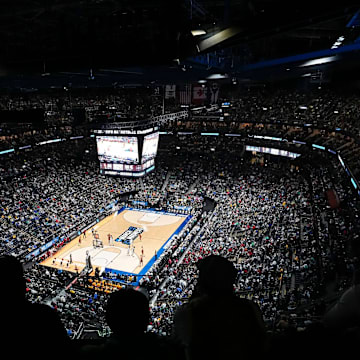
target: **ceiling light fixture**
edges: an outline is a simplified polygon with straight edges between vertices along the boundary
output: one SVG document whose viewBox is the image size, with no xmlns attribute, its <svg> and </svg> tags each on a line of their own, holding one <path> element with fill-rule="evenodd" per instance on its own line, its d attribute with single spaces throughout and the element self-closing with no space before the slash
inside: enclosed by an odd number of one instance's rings
<svg viewBox="0 0 360 360">
<path fill-rule="evenodd" d="M 301 67 L 312 66 L 316 65 L 320 65 L 331 62 L 336 60 L 336 56 L 332 56 L 328 57 L 324 57 L 307 61 L 304 63 L 299 66 Z"/>
<path fill-rule="evenodd" d="M 195 30 L 191 30 L 191 34 L 194 36 L 206 35 L 204 34 L 208 33 L 204 30 L 202 29 L 197 29 Z"/>
<path fill-rule="evenodd" d="M 335 42 L 331 48 L 331 49 L 335 49 L 342 45 L 342 44 L 345 39 L 345 37 L 344 36 L 340 36 Z"/>
<path fill-rule="evenodd" d="M 205 79 L 210 79 L 214 80 L 219 79 L 225 79 L 229 77 L 227 74 L 212 74 L 206 77 L 208 78 Z"/>
</svg>

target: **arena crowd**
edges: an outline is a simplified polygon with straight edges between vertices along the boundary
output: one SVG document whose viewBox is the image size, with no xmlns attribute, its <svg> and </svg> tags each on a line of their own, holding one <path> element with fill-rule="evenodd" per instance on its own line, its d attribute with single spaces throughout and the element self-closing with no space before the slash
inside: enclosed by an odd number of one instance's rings
<svg viewBox="0 0 360 360">
<path fill-rule="evenodd" d="M 181 205 L 192 218 L 167 251 L 158 258 L 151 269 L 140 281 L 138 291 L 144 293 L 150 308 L 145 333 L 154 335 L 160 351 L 166 353 L 174 340 L 181 350 L 188 346 L 179 329 L 176 317 L 180 310 L 199 296 L 199 263 L 213 254 L 228 260 L 235 270 L 233 289 L 238 298 L 245 299 L 259 310 L 264 328 L 270 339 L 269 353 L 279 351 L 284 338 L 298 347 L 301 341 L 324 340 L 325 335 L 338 337 L 341 345 L 347 325 L 339 329 L 329 323 L 327 313 L 344 291 L 354 286 L 352 277 L 358 268 L 358 254 L 351 252 L 358 239 L 359 200 L 346 174 L 336 158 L 320 152 L 304 151 L 301 157 L 295 160 L 245 152 L 243 137 L 161 136 L 155 171 L 142 179 L 117 178 L 100 176 L 95 142 L 86 128 L 70 132 L 85 134 L 84 138 L 50 144 L 4 155 L 0 158 L 1 180 L 0 188 L 1 210 L 0 254 L 12 256 L 23 262 L 26 300 L 34 304 L 44 304 L 52 308 L 60 318 L 68 337 L 74 342 L 82 340 L 76 351 L 100 351 L 92 348 L 95 338 L 101 342 L 120 329 L 111 328 L 107 316 L 108 302 L 112 294 L 131 288 L 134 280 L 127 276 L 112 277 L 108 274 L 94 278 L 81 274 L 47 268 L 37 263 L 56 252 L 96 218 L 107 213 L 107 206 L 116 200 L 121 207 L 136 201 L 139 207 L 174 211 Z M 257 128 L 253 125 L 242 128 L 238 124 L 255 118 L 264 124 L 269 117 L 278 118 L 280 114 L 289 121 L 307 122 L 324 120 L 324 125 L 338 126 L 351 131 L 356 124 L 348 119 L 356 116 L 356 100 L 338 98 L 336 105 L 324 93 L 317 99 L 283 94 L 272 97 L 251 93 L 234 102 L 233 112 L 245 115 L 226 126 L 233 131 L 237 126 L 240 132 L 287 136 L 293 133 L 293 127 L 278 125 Z M 222 294 L 226 276 L 220 269 L 213 274 L 209 292 Z M 213 125 L 190 121 L 166 125 L 163 130 L 200 128 Z M 334 190 L 340 200 L 335 208 L 330 206 L 325 194 L 328 189 Z M 59 239 L 53 246 L 34 256 L 30 254 L 55 238 Z M 300 104 L 308 106 L 305 112 L 298 111 Z M 333 108 L 325 110 L 324 104 L 331 103 Z M 7 107 L 11 99 L 2 99 Z M 165 347 L 160 338 L 170 342 Z M 356 335 L 345 333 L 350 340 Z M 86 334 L 93 334 L 91 339 L 86 339 Z"/>
</svg>

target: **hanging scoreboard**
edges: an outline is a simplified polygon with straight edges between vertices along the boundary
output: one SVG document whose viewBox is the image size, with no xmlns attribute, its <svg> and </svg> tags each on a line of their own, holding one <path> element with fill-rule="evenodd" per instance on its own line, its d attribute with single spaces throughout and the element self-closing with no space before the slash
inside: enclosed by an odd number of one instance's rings
<svg viewBox="0 0 360 360">
<path fill-rule="evenodd" d="M 155 168 L 155 159 L 157 154 L 159 138 L 159 132 L 157 127 L 149 127 L 151 128 L 138 130 L 110 129 L 93 130 L 96 137 L 97 153 L 100 164 L 100 173 L 104 175 L 140 177 L 144 176 Z"/>
</svg>

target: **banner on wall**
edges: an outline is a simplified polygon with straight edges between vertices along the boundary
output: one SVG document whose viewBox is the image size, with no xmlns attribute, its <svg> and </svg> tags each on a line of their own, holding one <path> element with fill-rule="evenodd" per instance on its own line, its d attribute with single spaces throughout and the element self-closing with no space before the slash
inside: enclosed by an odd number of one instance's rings
<svg viewBox="0 0 360 360">
<path fill-rule="evenodd" d="M 193 103 L 202 103 L 202 102 L 207 100 L 207 88 L 202 86 L 194 86 L 193 89 Z"/>
<path fill-rule="evenodd" d="M 176 96 L 176 85 L 166 85 L 165 90 L 165 99 L 175 98 Z"/>
<path fill-rule="evenodd" d="M 181 87 L 179 90 L 179 103 L 182 105 L 189 105 L 191 104 L 192 96 L 192 88 L 191 84 L 186 84 L 182 86 Z"/>
<path fill-rule="evenodd" d="M 326 191 L 326 197 L 329 204 L 331 208 L 335 208 L 339 207 L 340 203 L 340 201 L 337 193 L 334 189 L 330 189 Z"/>
<path fill-rule="evenodd" d="M 209 88 L 210 91 L 209 92 L 210 104 L 216 104 L 218 100 L 219 91 L 219 87 L 217 83 L 213 83 Z"/>
</svg>

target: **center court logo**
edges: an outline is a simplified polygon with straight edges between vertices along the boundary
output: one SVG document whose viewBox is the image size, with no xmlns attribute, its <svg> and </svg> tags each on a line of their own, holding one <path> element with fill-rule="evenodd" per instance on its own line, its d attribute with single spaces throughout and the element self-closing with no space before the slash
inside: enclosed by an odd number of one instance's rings
<svg viewBox="0 0 360 360">
<path fill-rule="evenodd" d="M 118 237 L 114 241 L 121 242 L 127 245 L 131 245 L 134 240 L 142 233 L 144 232 L 144 229 L 131 226 L 129 228 Z"/>
</svg>

